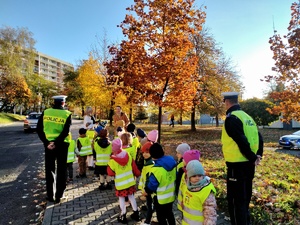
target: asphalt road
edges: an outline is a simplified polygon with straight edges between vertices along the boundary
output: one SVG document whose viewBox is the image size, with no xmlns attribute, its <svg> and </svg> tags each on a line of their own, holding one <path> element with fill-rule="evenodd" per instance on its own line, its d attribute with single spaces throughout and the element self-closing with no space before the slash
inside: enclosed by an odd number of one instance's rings
<svg viewBox="0 0 300 225">
<path fill-rule="evenodd" d="M 23 133 L 23 122 L 15 122 L 15 123 L 3 126 L 0 126 L 0 209 L 0 225 L 12 224 L 15 225 L 40 224 L 45 204 L 45 195 L 44 162 L 44 151 L 43 146 L 36 133 Z M 74 120 L 71 129 L 74 138 L 77 138 L 78 134 L 78 129 L 82 121 Z"/>
</svg>

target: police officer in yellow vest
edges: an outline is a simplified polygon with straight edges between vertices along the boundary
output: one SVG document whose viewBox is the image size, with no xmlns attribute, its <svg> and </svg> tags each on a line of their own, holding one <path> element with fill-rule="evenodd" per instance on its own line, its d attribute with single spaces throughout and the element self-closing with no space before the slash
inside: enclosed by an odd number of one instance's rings
<svg viewBox="0 0 300 225">
<path fill-rule="evenodd" d="M 53 96 L 54 102 L 53 107 L 45 110 L 40 117 L 38 121 L 37 128 L 37 132 L 40 139 L 43 143 L 45 148 L 45 164 L 46 180 L 47 200 L 52 202 L 59 203 L 64 191 L 66 187 L 66 171 L 68 148 L 69 144 L 69 140 L 68 136 L 71 124 L 71 112 L 64 109 L 65 101 L 67 96 L 61 95 L 59 96 Z M 54 179 L 52 173 L 56 173 L 56 191 L 54 196 L 53 189 L 53 185 Z M 55 164 L 57 164 L 57 169 L 55 168 Z"/>
<path fill-rule="evenodd" d="M 222 135 L 221 139 L 222 143 L 222 149 L 227 167 L 227 197 L 231 223 L 233 225 L 246 225 L 250 224 L 249 204 L 252 194 L 252 181 L 254 177 L 255 170 L 255 166 L 259 164 L 263 154 L 263 141 L 262 137 L 258 131 L 256 124 L 252 118 L 248 114 L 241 110 L 240 106 L 238 103 L 238 92 L 226 92 L 222 93 L 226 109 L 226 116 L 225 123 L 222 130 Z"/>
</svg>

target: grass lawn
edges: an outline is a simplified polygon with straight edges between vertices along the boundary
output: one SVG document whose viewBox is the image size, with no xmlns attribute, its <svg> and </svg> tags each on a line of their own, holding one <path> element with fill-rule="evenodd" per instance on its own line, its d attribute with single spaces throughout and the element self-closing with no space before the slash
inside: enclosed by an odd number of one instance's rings
<svg viewBox="0 0 300 225">
<path fill-rule="evenodd" d="M 293 133 L 290 131 L 275 129 L 261 129 L 260 132 L 264 138 L 265 146 L 264 155 L 261 164 L 257 167 L 255 177 L 253 183 L 253 195 L 250 206 L 253 224 L 300 224 L 300 158 L 287 154 L 275 151 L 270 147 L 277 147 L 279 137 L 285 134 Z M 196 132 L 190 131 L 190 126 L 185 126 L 175 125 L 175 129 L 166 125 L 162 125 L 162 131 L 161 142 L 167 154 L 174 156 L 176 158 L 175 150 L 178 144 L 185 142 L 189 144 L 192 149 L 198 149 L 201 153 L 201 161 L 208 175 L 211 179 L 217 190 L 217 200 L 219 211 L 223 212 L 228 215 L 227 209 L 226 192 L 226 168 L 222 153 L 220 140 L 221 136 L 221 128 L 209 126 L 205 127 L 198 127 Z M 148 132 L 153 129 L 157 129 L 157 126 L 151 125 L 141 125 L 137 124 L 137 128 L 141 128 Z"/>
<path fill-rule="evenodd" d="M 0 124 L 4 124 L 13 122 L 17 121 L 21 121 L 25 119 L 25 116 L 23 115 L 8 113 L 0 113 Z"/>
</svg>

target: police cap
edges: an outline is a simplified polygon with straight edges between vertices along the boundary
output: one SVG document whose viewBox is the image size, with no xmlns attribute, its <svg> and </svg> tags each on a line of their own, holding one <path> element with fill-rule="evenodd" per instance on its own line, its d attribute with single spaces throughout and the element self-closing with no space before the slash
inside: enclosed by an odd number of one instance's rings
<svg viewBox="0 0 300 225">
<path fill-rule="evenodd" d="M 225 98 L 222 100 L 229 99 L 238 99 L 238 97 L 239 93 L 237 92 L 223 92 L 221 95 Z"/>
<path fill-rule="evenodd" d="M 59 95 L 51 97 L 53 98 L 55 102 L 66 102 L 66 100 L 67 96 L 63 95 Z"/>
</svg>

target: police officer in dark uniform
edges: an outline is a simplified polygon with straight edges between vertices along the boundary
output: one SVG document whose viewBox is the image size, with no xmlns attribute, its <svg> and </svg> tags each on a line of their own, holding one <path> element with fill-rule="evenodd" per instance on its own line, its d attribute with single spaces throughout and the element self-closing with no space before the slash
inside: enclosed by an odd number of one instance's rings
<svg viewBox="0 0 300 225">
<path fill-rule="evenodd" d="M 54 102 L 53 107 L 45 110 L 40 117 L 38 121 L 37 128 L 37 132 L 40 139 L 43 143 L 45 148 L 45 164 L 46 180 L 47 200 L 52 202 L 59 203 L 63 195 L 63 193 L 66 187 L 66 174 L 67 156 L 69 143 L 68 134 L 70 129 L 71 123 L 71 112 L 64 109 L 65 101 L 67 96 L 62 95 L 58 96 L 53 96 Z M 54 197 L 53 189 L 53 185 L 54 179 L 52 173 L 56 173 L 56 191 Z M 54 167 L 56 162 L 57 168 Z"/>
<path fill-rule="evenodd" d="M 228 205 L 231 223 L 233 225 L 250 225 L 250 219 L 249 206 L 252 193 L 252 183 L 255 171 L 255 167 L 259 164 L 263 154 L 263 141 L 262 137 L 258 131 L 256 124 L 252 118 L 248 114 L 241 110 L 240 106 L 238 103 L 238 92 L 226 92 L 222 93 L 226 109 L 226 117 L 222 132 L 222 149 L 227 167 L 227 195 Z"/>
</svg>

